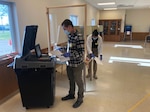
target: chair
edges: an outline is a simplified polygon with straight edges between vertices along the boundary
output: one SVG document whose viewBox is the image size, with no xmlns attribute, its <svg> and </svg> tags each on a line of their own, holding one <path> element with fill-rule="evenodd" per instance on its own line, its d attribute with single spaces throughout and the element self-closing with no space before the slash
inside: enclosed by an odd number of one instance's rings
<svg viewBox="0 0 150 112">
<path fill-rule="evenodd" d="M 148 36 L 145 36 L 145 41 L 144 45 L 146 48 L 146 43 L 149 42 L 150 42 L 150 35 L 146 35 Z"/>
</svg>

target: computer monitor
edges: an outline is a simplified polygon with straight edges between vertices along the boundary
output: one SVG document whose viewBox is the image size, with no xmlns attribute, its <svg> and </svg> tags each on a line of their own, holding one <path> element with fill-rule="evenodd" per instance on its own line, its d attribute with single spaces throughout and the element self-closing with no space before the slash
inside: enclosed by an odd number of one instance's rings
<svg viewBox="0 0 150 112">
<path fill-rule="evenodd" d="M 36 37 L 38 26 L 36 25 L 29 25 L 31 26 L 26 26 L 24 34 L 23 45 L 22 49 L 22 53 L 21 57 L 23 58 L 27 57 L 30 53 L 31 50 L 35 48 L 35 43 Z"/>
</svg>

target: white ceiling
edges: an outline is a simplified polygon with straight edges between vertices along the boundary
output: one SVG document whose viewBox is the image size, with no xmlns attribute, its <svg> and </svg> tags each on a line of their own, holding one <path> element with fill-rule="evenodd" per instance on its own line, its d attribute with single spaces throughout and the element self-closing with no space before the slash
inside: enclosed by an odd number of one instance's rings
<svg viewBox="0 0 150 112">
<path fill-rule="evenodd" d="M 150 8 L 150 0 L 84 0 L 93 6 L 101 10 L 103 10 L 105 8 L 111 8 L 124 9 L 137 8 L 135 9 L 140 8 Z M 105 6 L 99 6 L 96 4 L 100 2 L 103 2 L 101 3 L 108 2 L 114 2 L 117 4 L 113 5 L 107 6 L 109 5 Z"/>
</svg>

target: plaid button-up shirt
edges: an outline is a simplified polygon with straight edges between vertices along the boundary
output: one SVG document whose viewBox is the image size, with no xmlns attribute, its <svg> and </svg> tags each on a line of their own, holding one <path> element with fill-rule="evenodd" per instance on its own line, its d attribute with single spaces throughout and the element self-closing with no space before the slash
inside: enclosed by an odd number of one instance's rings
<svg viewBox="0 0 150 112">
<path fill-rule="evenodd" d="M 82 63 L 83 63 L 84 59 L 84 41 L 83 37 L 77 34 L 77 32 L 76 32 L 72 34 L 69 34 L 68 37 L 68 46 L 69 50 L 68 51 L 66 47 L 66 49 L 70 54 L 70 60 L 68 61 L 69 65 L 69 66 L 74 67 L 76 67 Z"/>
</svg>

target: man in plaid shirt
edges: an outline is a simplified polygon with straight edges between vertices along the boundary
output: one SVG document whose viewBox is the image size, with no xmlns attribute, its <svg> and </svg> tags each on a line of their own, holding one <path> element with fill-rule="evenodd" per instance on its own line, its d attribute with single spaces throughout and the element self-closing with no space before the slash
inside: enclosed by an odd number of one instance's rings
<svg viewBox="0 0 150 112">
<path fill-rule="evenodd" d="M 66 51 L 63 55 L 63 56 L 67 57 L 71 58 L 70 59 L 67 64 L 67 73 L 69 81 L 69 84 L 70 86 L 68 95 L 62 98 L 63 101 L 76 98 L 75 97 L 75 83 L 77 84 L 78 88 L 78 96 L 77 101 L 73 104 L 73 108 L 77 108 L 78 107 L 83 103 L 84 91 L 84 87 L 82 77 L 82 72 L 84 64 L 83 59 L 84 61 L 84 41 L 83 37 L 79 36 L 72 23 L 69 19 L 67 19 L 62 22 L 62 26 L 65 33 L 68 37 L 68 42 L 67 46 Z"/>
</svg>

